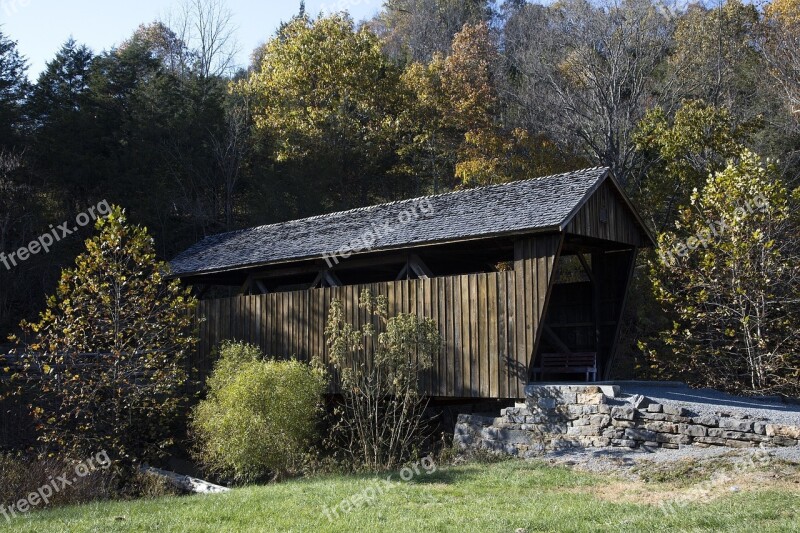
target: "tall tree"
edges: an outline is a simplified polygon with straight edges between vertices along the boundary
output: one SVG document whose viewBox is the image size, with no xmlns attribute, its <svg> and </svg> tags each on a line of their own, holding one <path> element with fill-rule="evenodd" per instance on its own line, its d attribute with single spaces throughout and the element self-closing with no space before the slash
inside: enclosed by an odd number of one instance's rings
<svg viewBox="0 0 800 533">
<path fill-rule="evenodd" d="M 487 22 L 473 25 L 467 24 L 456 34 L 449 54 L 445 57 L 437 53 L 428 64 L 412 63 L 404 72 L 402 81 L 412 96 L 402 115 L 406 134 L 400 148 L 402 170 L 419 183 L 421 176 L 431 184 L 434 192 L 458 186 L 485 185 L 551 173 L 565 167 L 566 160 L 545 136 L 510 126 L 504 122 L 497 80 L 497 72 L 500 53 Z"/>
<path fill-rule="evenodd" d="M 781 165 L 790 169 L 793 160 L 797 162 L 796 143 L 791 134 L 792 118 L 786 111 L 785 93 L 774 77 L 769 76 L 769 45 L 761 38 L 762 28 L 760 10 L 754 4 L 740 0 L 720 0 L 711 7 L 693 5 L 679 18 L 675 33 L 675 47 L 665 71 L 669 86 L 662 98 L 672 110 L 684 99 L 702 99 L 712 105 L 729 109 L 734 122 L 744 124 L 761 120 L 764 126 L 753 136 L 752 147 L 756 152 L 782 159 Z"/>
<path fill-rule="evenodd" d="M 89 98 L 92 67 L 95 55 L 85 46 L 78 45 L 71 37 L 57 53 L 55 58 L 47 63 L 31 93 L 27 108 L 34 125 L 32 139 L 35 168 L 49 182 L 66 194 L 63 208 L 71 213 L 84 208 L 100 175 L 97 171 L 104 166 L 97 160 L 104 147 L 97 144 L 99 139 L 93 107 Z"/>
<path fill-rule="evenodd" d="M 449 52 L 454 35 L 460 31 L 465 24 L 476 24 L 493 19 L 495 0 L 389 0 L 384 3 L 384 9 L 371 23 L 372 28 L 382 37 L 386 51 L 391 57 L 407 62 L 429 62 L 436 53 L 445 55 Z"/>
<path fill-rule="evenodd" d="M 190 75 L 193 66 L 197 60 L 195 52 L 189 48 L 188 43 L 164 22 L 157 21 L 152 23 L 140 25 L 131 38 L 125 41 L 120 48 L 124 48 L 134 41 L 146 47 L 151 53 L 153 58 L 158 60 L 168 72 L 179 78 L 183 78 Z M 185 22 L 181 21 L 181 26 L 183 30 Z"/>
<path fill-rule="evenodd" d="M 153 242 L 144 228 L 127 224 L 123 210 L 106 205 L 108 218 L 98 219 L 96 236 L 86 241 L 86 251 L 76 258 L 74 267 L 63 271 L 56 293 L 49 300 L 37 324 L 22 323 L 28 346 L 22 357 L 22 369 L 12 382 L 24 384 L 23 392 L 32 388 L 38 392 L 31 408 L 40 425 L 42 441 L 51 449 L 73 451 L 79 456 L 105 449 L 115 461 L 130 465 L 161 456 L 172 435 L 170 425 L 175 419 L 183 402 L 179 393 L 186 380 L 185 359 L 196 342 L 191 329 L 196 302 L 178 280 L 167 281 L 168 265 L 157 261 Z"/>
<path fill-rule="evenodd" d="M 89 76 L 94 54 L 84 45 L 78 45 L 74 39 L 70 38 L 57 53 L 55 58 L 47 63 L 45 71 L 40 74 L 31 97 L 30 108 L 37 122 L 45 122 L 54 114 L 65 111 L 79 111 L 84 103 L 81 98 L 87 91 L 89 87 Z"/>
<path fill-rule="evenodd" d="M 29 87 L 26 76 L 27 66 L 26 60 L 19 54 L 16 42 L 10 39 L 0 31 L 0 149 L 10 149 L 18 144 L 23 126 L 23 106 Z"/>
<path fill-rule="evenodd" d="M 578 146 L 594 163 L 611 167 L 624 183 L 635 163 L 636 150 L 632 138 L 633 130 L 646 112 L 655 90 L 655 80 L 671 46 L 672 18 L 650 0 L 591 3 L 585 0 L 566 0 L 547 7 L 526 6 L 513 12 L 512 32 L 506 34 L 505 47 L 514 82 L 508 88 L 517 104 L 534 109 L 530 114 L 546 125 L 548 129 L 565 147 Z"/>
<path fill-rule="evenodd" d="M 256 128 L 272 138 L 274 159 L 285 168 L 302 175 L 303 212 L 310 214 L 322 210 L 362 205 L 391 194 L 392 188 L 381 180 L 394 159 L 396 119 L 400 98 L 397 92 L 399 71 L 389 63 L 381 51 L 378 39 L 365 28 L 356 30 L 349 16 L 333 15 L 313 21 L 308 18 L 297 18 L 286 26 L 281 34 L 269 41 L 261 68 L 235 87 L 237 92 L 251 99 Z"/>
<path fill-rule="evenodd" d="M 756 49 L 756 27 L 759 17 L 757 9 L 753 4 L 745 4 L 738 0 L 726 0 L 713 7 L 707 8 L 700 4 L 691 6 L 679 19 L 675 31 L 675 48 L 669 59 L 669 73 L 673 82 L 674 97 L 701 99 L 717 107 L 727 107 L 733 110 L 736 116 L 751 118 L 760 112 L 756 101 L 761 87 L 760 57 Z"/>
<path fill-rule="evenodd" d="M 233 14 L 226 4 L 224 0 L 182 0 L 179 7 L 179 12 L 170 16 L 167 20 L 158 24 L 168 29 L 175 37 L 174 41 L 185 46 L 188 53 L 186 59 L 191 62 L 191 73 L 199 79 L 206 90 L 212 90 L 212 87 L 205 87 L 206 83 L 213 85 L 213 79 L 227 76 L 233 71 L 235 58 L 238 49 L 233 22 Z M 203 96 L 207 96 L 204 90 Z"/>
<path fill-rule="evenodd" d="M 486 167 L 475 161 L 475 166 L 482 169 L 460 169 L 466 178 L 458 173 L 464 159 L 477 160 L 483 155 L 473 148 L 481 148 L 468 143 L 468 139 L 493 137 L 498 100 L 493 71 L 499 55 L 489 33 L 488 25 L 482 23 L 474 26 L 467 24 L 456 34 L 447 56 L 436 53 L 429 63 L 412 63 L 404 72 L 402 82 L 413 95 L 403 113 L 404 123 L 408 133 L 400 150 L 406 172 L 416 180 L 423 176 L 430 177 L 434 192 L 455 187 L 457 175 L 469 183 Z"/>
<path fill-rule="evenodd" d="M 658 232 L 664 231 L 675 219 L 680 209 L 688 204 L 692 192 L 705 184 L 709 173 L 722 171 L 730 160 L 735 159 L 749 144 L 753 136 L 759 130 L 760 120 L 740 125 L 727 108 L 719 108 L 701 101 L 686 101 L 672 118 L 659 106 L 649 111 L 635 132 L 634 140 L 641 155 L 642 164 L 630 186 L 644 215 Z"/>
<path fill-rule="evenodd" d="M 775 80 L 780 84 L 784 94 L 785 107 L 795 119 L 795 124 L 800 126 L 800 3 L 796 0 L 775 0 L 765 7 L 765 16 L 762 31 L 763 52 L 770 67 L 770 72 Z"/>
<path fill-rule="evenodd" d="M 681 212 L 675 230 L 659 235 L 659 257 L 653 264 L 656 295 L 672 319 L 672 327 L 663 334 L 673 353 L 653 353 L 654 358 L 661 364 L 671 365 L 696 384 L 723 388 L 739 393 L 796 395 L 800 389 L 798 321 L 800 317 L 800 265 L 796 238 L 797 222 L 795 203 L 800 197 L 797 191 L 790 195 L 770 164 L 765 165 L 755 154 L 743 151 L 739 161 L 710 176 L 703 189 L 694 192 L 690 205 Z"/>
</svg>

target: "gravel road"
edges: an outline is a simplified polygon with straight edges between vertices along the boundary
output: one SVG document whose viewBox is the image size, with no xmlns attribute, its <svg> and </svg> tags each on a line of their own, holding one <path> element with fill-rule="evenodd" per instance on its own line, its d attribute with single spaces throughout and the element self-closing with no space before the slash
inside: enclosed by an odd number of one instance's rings
<svg viewBox="0 0 800 533">
<path fill-rule="evenodd" d="M 750 398 L 734 396 L 711 389 L 691 389 L 684 385 L 672 384 L 665 386 L 655 386 L 637 382 L 627 384 L 621 381 L 620 385 L 623 397 L 630 395 L 640 394 L 657 403 L 679 407 L 683 407 L 699 415 L 723 413 L 741 417 L 748 417 L 782 424 L 800 426 L 800 404 L 785 403 L 775 400 L 758 400 Z"/>
</svg>

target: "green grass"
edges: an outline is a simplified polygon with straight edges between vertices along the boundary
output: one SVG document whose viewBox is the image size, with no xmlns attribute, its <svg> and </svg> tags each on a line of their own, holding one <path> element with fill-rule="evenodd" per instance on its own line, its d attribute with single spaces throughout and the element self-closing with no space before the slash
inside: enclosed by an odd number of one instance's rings
<svg viewBox="0 0 800 533">
<path fill-rule="evenodd" d="M 377 497 L 374 501 L 330 519 L 323 513 L 324 507 L 332 507 L 374 485 L 375 476 L 329 476 L 235 490 L 227 494 L 102 503 L 40 511 L 1 525 L 0 530 L 48 532 L 69 531 L 240 531 L 411 532 L 426 531 L 482 532 L 547 531 L 760 531 L 800 531 L 800 491 L 787 486 L 760 488 L 734 493 L 725 492 L 713 501 L 674 507 L 675 513 L 666 515 L 657 505 L 658 498 L 642 499 L 654 490 L 668 498 L 687 488 L 657 483 L 634 483 L 607 476 L 591 475 L 531 462 L 507 461 L 494 464 L 472 464 L 442 469 L 428 476 L 423 472 L 408 483 L 400 483 Z"/>
</svg>

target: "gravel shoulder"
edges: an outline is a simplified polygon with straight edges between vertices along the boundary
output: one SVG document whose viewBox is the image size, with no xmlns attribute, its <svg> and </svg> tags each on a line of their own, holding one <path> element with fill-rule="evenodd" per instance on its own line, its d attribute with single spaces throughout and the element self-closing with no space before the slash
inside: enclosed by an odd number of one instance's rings
<svg viewBox="0 0 800 533">
<path fill-rule="evenodd" d="M 679 449 L 657 449 L 653 451 L 634 449 L 587 448 L 583 450 L 573 449 L 549 452 L 533 460 L 544 461 L 555 466 L 567 466 L 586 472 L 611 474 L 631 479 L 640 479 L 642 469 L 653 468 L 678 470 L 682 464 L 694 463 L 712 470 L 722 469 L 724 465 L 759 465 L 764 466 L 782 464 L 794 471 L 800 473 L 800 447 L 753 449 L 735 449 L 720 447 L 701 448 L 693 446 L 687 446 Z"/>
<path fill-rule="evenodd" d="M 636 383 L 619 383 L 623 397 L 639 394 L 649 398 L 654 402 L 677 407 L 683 407 L 699 415 L 723 413 L 734 416 L 745 417 L 768 421 L 773 423 L 800 426 L 800 403 L 785 403 L 775 400 L 764 400 L 735 396 L 711 389 L 692 389 L 684 385 L 655 386 Z"/>
</svg>

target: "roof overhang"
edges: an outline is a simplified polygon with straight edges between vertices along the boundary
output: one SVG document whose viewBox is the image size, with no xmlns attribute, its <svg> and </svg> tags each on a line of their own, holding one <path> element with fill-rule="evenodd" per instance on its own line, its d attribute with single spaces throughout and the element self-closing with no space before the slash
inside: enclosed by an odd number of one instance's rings
<svg viewBox="0 0 800 533">
<path fill-rule="evenodd" d="M 561 226 L 551 226 L 549 227 L 485 234 L 472 237 L 456 239 L 436 240 L 410 244 L 385 247 L 378 247 L 351 253 L 347 258 L 364 257 L 378 253 L 393 252 L 404 250 L 411 252 L 446 244 L 470 243 L 507 237 L 518 237 L 528 235 L 537 235 L 564 232 Z M 170 273 L 167 279 L 174 279 L 191 278 L 231 273 L 264 268 L 275 267 L 304 262 L 317 261 L 325 261 L 326 255 L 315 254 L 295 258 L 264 262 L 259 262 L 222 268 L 202 270 L 197 272 L 177 273 Z"/>
</svg>

